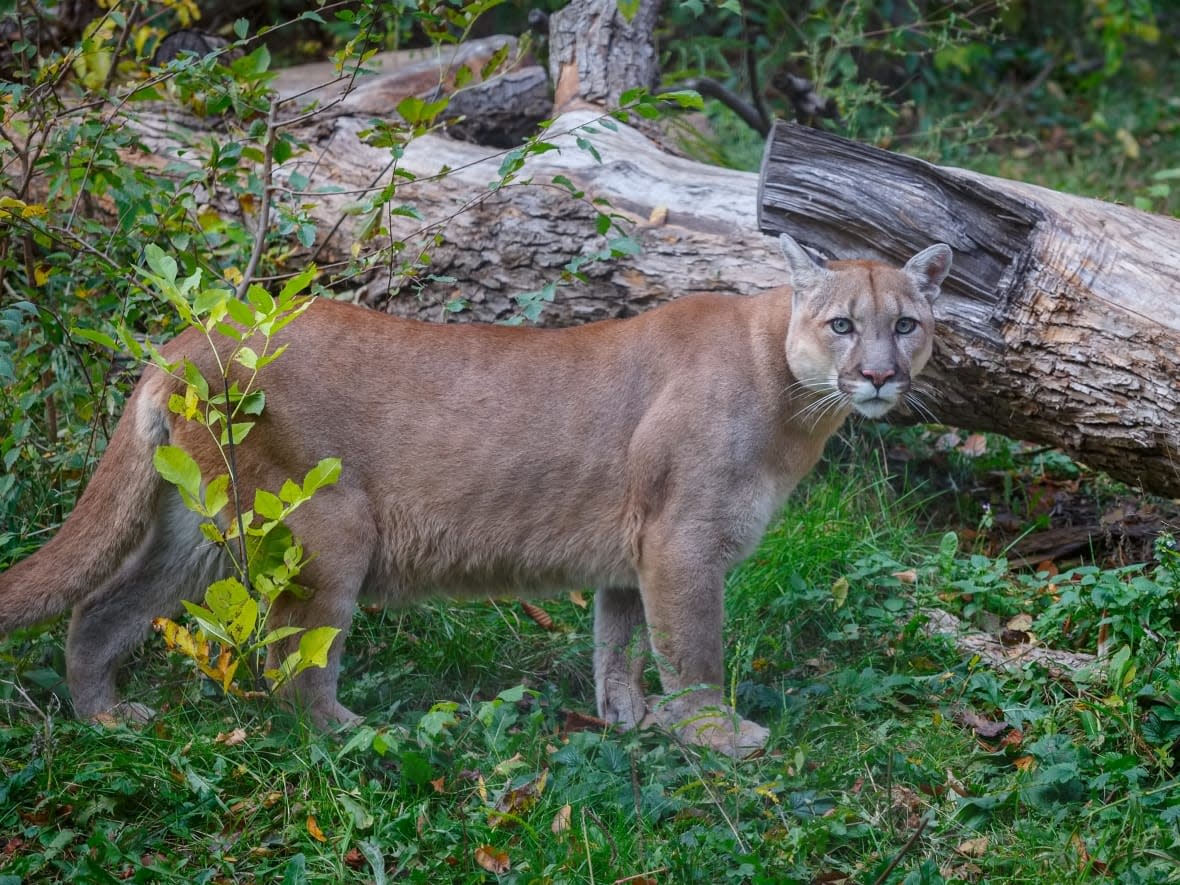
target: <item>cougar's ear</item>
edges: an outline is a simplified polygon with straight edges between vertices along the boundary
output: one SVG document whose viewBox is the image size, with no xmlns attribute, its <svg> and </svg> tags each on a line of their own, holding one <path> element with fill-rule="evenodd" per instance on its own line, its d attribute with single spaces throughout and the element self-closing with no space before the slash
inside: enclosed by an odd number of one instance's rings
<svg viewBox="0 0 1180 885">
<path fill-rule="evenodd" d="M 942 284 L 951 269 L 953 254 L 951 249 L 948 245 L 940 243 L 931 246 L 912 257 L 906 264 L 903 269 L 914 283 L 919 293 L 931 301 L 935 300 L 940 293 Z"/>
<path fill-rule="evenodd" d="M 782 251 L 787 261 L 790 272 L 792 288 L 798 293 L 809 291 L 815 288 L 830 272 L 817 263 L 793 238 L 786 234 L 780 234 L 779 240 Z"/>
</svg>

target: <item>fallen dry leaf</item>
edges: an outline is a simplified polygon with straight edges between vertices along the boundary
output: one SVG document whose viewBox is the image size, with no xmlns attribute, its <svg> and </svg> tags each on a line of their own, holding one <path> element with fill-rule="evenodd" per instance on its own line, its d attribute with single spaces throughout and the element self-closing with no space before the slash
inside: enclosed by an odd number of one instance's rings
<svg viewBox="0 0 1180 885">
<path fill-rule="evenodd" d="M 912 569 L 909 569 L 893 573 L 893 577 L 903 584 L 908 585 L 916 584 L 918 577 L 916 570 Z"/>
<path fill-rule="evenodd" d="M 1019 771 L 1027 771 L 1032 770 L 1035 766 L 1035 758 L 1031 754 L 1014 759 L 1013 764 Z"/>
<path fill-rule="evenodd" d="M 649 216 L 648 223 L 652 226 L 661 226 L 666 224 L 668 216 L 668 209 L 664 206 L 654 206 Z"/>
<path fill-rule="evenodd" d="M 582 591 L 571 591 L 568 595 L 570 602 L 579 607 L 584 609 L 589 605 Z"/>
<path fill-rule="evenodd" d="M 306 827 L 309 834 L 314 839 L 324 844 L 327 840 L 325 835 L 319 826 L 314 815 L 308 814 L 306 821 Z"/>
<path fill-rule="evenodd" d="M 430 781 L 430 783 L 435 792 L 440 794 L 444 793 L 445 781 L 445 776 L 441 776 L 438 778 Z"/>
<path fill-rule="evenodd" d="M 971 434 L 963 442 L 959 449 L 961 453 L 970 457 L 977 457 L 987 452 L 987 442 L 986 437 L 981 434 Z"/>
<path fill-rule="evenodd" d="M 973 858 L 978 858 L 982 857 L 986 854 L 989 838 L 985 836 L 966 840 L 959 844 L 954 850 L 962 856 Z"/>
<path fill-rule="evenodd" d="M 568 831 L 571 827 L 572 806 L 567 803 L 561 807 L 553 819 L 551 826 L 551 830 L 555 835 L 559 835 L 564 832 Z"/>
<path fill-rule="evenodd" d="M 501 796 L 496 805 L 496 812 L 489 815 L 489 822 L 494 826 L 513 822 L 509 816 L 518 816 L 526 812 L 533 807 L 543 791 L 547 780 L 548 770 L 544 768 L 537 778 L 519 787 L 507 791 Z"/>
<path fill-rule="evenodd" d="M 971 794 L 964 784 L 947 768 L 946 773 L 947 780 L 946 784 L 948 788 L 957 794 L 962 797 L 967 797 Z"/>
<path fill-rule="evenodd" d="M 605 730 L 609 727 L 609 723 L 602 719 L 575 711 L 566 711 L 566 716 L 562 728 L 562 733 L 567 734 L 584 731 L 600 731 Z"/>
<path fill-rule="evenodd" d="M 350 848 L 344 857 L 344 861 L 345 865 L 354 870 L 360 870 L 365 868 L 367 864 L 366 860 L 363 854 L 355 846 Z"/>
<path fill-rule="evenodd" d="M 245 742 L 247 738 L 247 734 L 244 728 L 239 727 L 227 733 L 219 733 L 215 738 L 215 743 L 221 743 L 228 747 L 231 747 Z"/>
<path fill-rule="evenodd" d="M 489 845 L 485 845 L 476 849 L 474 857 L 478 865 L 487 871 L 497 875 L 501 875 L 508 872 L 511 867 L 508 853 Z"/>
<path fill-rule="evenodd" d="M 1010 724 L 1004 721 L 994 721 L 985 718 L 968 709 L 958 709 L 954 715 L 954 720 L 961 725 L 972 729 L 978 737 L 991 739 L 999 736 L 1011 728 Z"/>
</svg>

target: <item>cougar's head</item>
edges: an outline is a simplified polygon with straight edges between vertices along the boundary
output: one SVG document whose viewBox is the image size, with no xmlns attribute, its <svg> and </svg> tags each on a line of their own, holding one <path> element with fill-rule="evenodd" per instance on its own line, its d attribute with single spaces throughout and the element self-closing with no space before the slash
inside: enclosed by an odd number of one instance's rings
<svg viewBox="0 0 1180 885">
<path fill-rule="evenodd" d="M 902 269 L 871 261 L 835 262 L 825 267 L 818 264 L 788 235 L 779 237 L 792 274 L 792 315 L 786 343 L 787 362 L 800 387 L 817 397 L 806 410 L 818 415 L 851 408 L 872 419 L 882 416 L 910 391 L 912 378 L 923 369 L 932 351 L 934 325 L 932 305 L 951 266 L 952 251 L 945 243 L 931 246 L 911 258 Z"/>
</svg>

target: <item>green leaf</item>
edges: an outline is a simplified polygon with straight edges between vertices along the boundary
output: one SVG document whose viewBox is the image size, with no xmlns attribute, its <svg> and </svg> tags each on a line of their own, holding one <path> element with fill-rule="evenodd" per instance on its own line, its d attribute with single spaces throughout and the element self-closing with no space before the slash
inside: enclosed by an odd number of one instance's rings
<svg viewBox="0 0 1180 885">
<path fill-rule="evenodd" d="M 226 305 L 227 310 L 232 320 L 247 329 L 252 328 L 255 322 L 255 314 L 251 307 L 245 303 L 234 298 L 227 300 Z"/>
<path fill-rule="evenodd" d="M 145 248 L 144 253 L 149 266 L 155 274 L 165 281 L 171 283 L 175 282 L 178 269 L 176 261 L 168 255 L 157 245 L 149 242 Z"/>
<path fill-rule="evenodd" d="M 249 302 L 255 307 L 258 312 L 265 314 L 271 314 L 275 309 L 275 301 L 266 289 L 257 284 L 253 284 L 248 289 L 246 295 Z"/>
<path fill-rule="evenodd" d="M 422 118 L 426 102 L 422 99 L 416 96 L 408 96 L 396 105 L 395 109 L 398 113 L 406 122 L 412 126 L 416 126 Z"/>
<path fill-rule="evenodd" d="M 306 474 L 303 481 L 302 488 L 304 495 L 308 498 L 321 488 L 336 483 L 339 478 L 341 470 L 341 462 L 339 458 L 331 457 L 322 460 Z"/>
<path fill-rule="evenodd" d="M 232 423 L 232 437 L 234 446 L 242 444 L 256 423 L 252 421 Z M 220 445 L 227 446 L 230 444 L 230 432 L 224 427 L 219 438 Z"/>
<path fill-rule="evenodd" d="M 208 383 L 197 366 L 186 358 L 184 362 L 184 368 L 183 372 L 186 383 L 195 389 L 199 398 L 203 401 L 208 401 L 210 393 Z"/>
<path fill-rule="evenodd" d="M 677 90 L 661 93 L 658 98 L 662 101 L 667 101 L 676 103 L 679 107 L 691 109 L 703 110 L 704 106 L 703 100 L 700 94 L 692 90 Z"/>
<path fill-rule="evenodd" d="M 193 310 L 198 316 L 202 316 L 213 313 L 215 309 L 220 308 L 227 299 L 232 297 L 233 293 L 228 290 L 215 288 L 209 288 L 200 292 L 193 301 Z"/>
<path fill-rule="evenodd" d="M 249 21 L 245 17 L 234 20 L 233 27 L 234 34 L 240 39 L 245 39 L 247 35 L 249 27 Z"/>
<path fill-rule="evenodd" d="M 555 175 L 552 180 L 554 184 L 567 189 L 574 198 L 581 198 L 585 193 L 576 187 L 570 179 L 563 175 Z"/>
<path fill-rule="evenodd" d="M 74 338 L 78 338 L 98 344 L 103 347 L 116 351 L 120 348 L 112 336 L 94 329 L 86 329 L 74 327 L 69 330 Z"/>
<path fill-rule="evenodd" d="M 327 667 L 329 651 L 333 641 L 340 632 L 339 628 L 326 626 L 307 629 L 300 637 L 299 650 L 300 659 L 298 672 L 311 666 Z"/>
<path fill-rule="evenodd" d="M 216 516 L 229 502 L 228 488 L 229 484 L 229 474 L 220 474 L 207 483 L 204 499 L 205 515 L 211 517 Z"/>
<path fill-rule="evenodd" d="M 307 288 L 317 273 L 317 268 L 315 264 L 309 264 L 302 272 L 291 278 L 285 283 L 280 291 L 279 302 L 285 306 L 295 296 Z"/>
<path fill-rule="evenodd" d="M 207 636 L 225 644 L 232 645 L 232 641 L 225 627 L 220 618 L 208 609 L 188 600 L 182 600 L 182 604 L 191 617 L 195 620 L 199 627 Z"/>
<path fill-rule="evenodd" d="M 258 621 L 259 609 L 257 602 L 237 578 L 232 577 L 212 583 L 206 591 L 205 602 L 209 609 L 218 620 L 232 644 L 236 647 L 243 645 L 253 633 Z"/>
<path fill-rule="evenodd" d="M 505 42 L 502 46 L 495 51 L 489 59 L 482 67 L 480 73 L 481 79 L 485 80 L 492 76 L 499 71 L 505 60 L 512 44 Z"/>
<path fill-rule="evenodd" d="M 356 829 L 361 831 L 369 829 L 374 824 L 374 819 L 371 813 L 359 802 L 347 793 L 337 792 L 337 798 L 340 804 L 352 817 Z"/>
<path fill-rule="evenodd" d="M 261 390 L 254 390 L 241 398 L 237 405 L 237 410 L 244 414 L 253 415 L 258 415 L 263 412 L 265 405 L 265 391 Z M 261 359 L 258 366 L 262 365 Z"/>
<path fill-rule="evenodd" d="M 307 873 L 307 864 L 305 855 L 298 853 L 293 856 L 287 863 L 284 869 L 281 885 L 307 885 L 308 880 Z"/>
<path fill-rule="evenodd" d="M 181 448 L 171 445 L 163 445 L 157 447 L 153 457 L 153 463 L 158 473 L 167 481 L 175 485 L 195 500 L 200 498 L 201 475 L 199 466 L 193 458 Z"/>
<path fill-rule="evenodd" d="M 630 22 L 634 19 L 640 8 L 641 4 L 641 0 L 617 0 L 616 4 L 619 12 L 626 21 Z"/>
<path fill-rule="evenodd" d="M 257 647 L 264 647 L 291 636 L 301 633 L 304 628 L 288 625 L 280 627 L 276 628 L 270 631 L 257 642 Z"/>
<path fill-rule="evenodd" d="M 628 256 L 638 255 L 642 251 L 639 242 L 630 236 L 623 236 L 608 241 L 608 245 L 613 257 Z"/>
<path fill-rule="evenodd" d="M 291 480 L 286 478 L 279 492 L 279 496 L 282 501 L 288 504 L 301 503 L 305 498 L 302 488 Z"/>
<path fill-rule="evenodd" d="M 454 75 L 454 84 L 457 89 L 461 89 L 472 81 L 473 77 L 472 72 L 468 66 L 464 64 L 459 66 Z"/>
<path fill-rule="evenodd" d="M 600 154 L 591 142 L 586 138 L 582 136 L 578 136 L 576 139 L 576 144 L 580 149 L 589 153 L 599 163 L 603 162 L 602 161 Z"/>
<path fill-rule="evenodd" d="M 284 507 L 279 497 L 264 489 L 256 489 L 254 503 L 254 511 L 267 520 L 282 520 Z"/>
</svg>

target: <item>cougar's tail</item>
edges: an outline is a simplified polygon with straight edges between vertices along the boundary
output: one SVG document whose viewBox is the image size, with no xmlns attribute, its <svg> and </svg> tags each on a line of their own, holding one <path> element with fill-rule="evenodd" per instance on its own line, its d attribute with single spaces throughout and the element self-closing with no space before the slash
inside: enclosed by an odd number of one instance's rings
<svg viewBox="0 0 1180 885">
<path fill-rule="evenodd" d="M 169 433 L 166 414 L 152 405 L 143 384 L 131 398 L 102 459 L 73 512 L 52 540 L 30 557 L 0 573 L 0 635 L 56 615 L 84 600 L 107 580 L 144 537 L 152 520 L 156 490 L 162 481 L 152 462 L 156 446 L 167 441 Z"/>
</svg>

